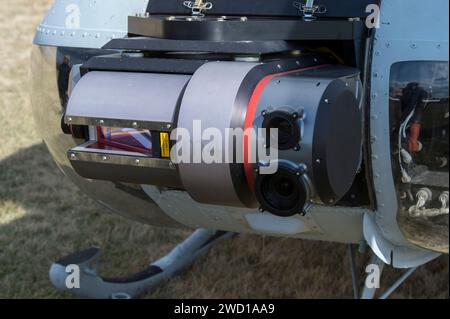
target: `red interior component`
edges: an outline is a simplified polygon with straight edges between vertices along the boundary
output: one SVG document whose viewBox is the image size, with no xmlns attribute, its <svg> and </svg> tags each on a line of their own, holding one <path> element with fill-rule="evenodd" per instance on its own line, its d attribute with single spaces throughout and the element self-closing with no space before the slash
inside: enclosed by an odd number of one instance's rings
<svg viewBox="0 0 450 319">
<path fill-rule="evenodd" d="M 122 128 L 97 127 L 97 140 L 99 148 L 111 147 L 112 150 L 119 150 L 139 153 L 148 155 L 152 155 L 152 149 L 151 132 L 147 130 L 141 130 Z"/>
<path fill-rule="evenodd" d="M 409 152 L 413 153 L 417 153 L 421 151 L 419 140 L 421 129 L 421 124 L 417 122 L 416 122 L 412 124 L 411 123 L 410 129 L 408 142 L 408 146 Z"/>
</svg>

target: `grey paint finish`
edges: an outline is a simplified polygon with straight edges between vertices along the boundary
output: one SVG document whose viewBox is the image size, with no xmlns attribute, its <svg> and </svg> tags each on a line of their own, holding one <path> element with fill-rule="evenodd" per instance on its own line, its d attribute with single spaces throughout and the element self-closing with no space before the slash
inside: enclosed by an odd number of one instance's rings
<svg viewBox="0 0 450 319">
<path fill-rule="evenodd" d="M 106 119 L 135 120 L 141 122 L 172 122 L 179 98 L 190 77 L 186 75 L 153 74 L 118 72 L 102 72 L 94 71 L 86 74 L 74 88 L 69 101 L 66 117 L 73 117 Z"/>
<path fill-rule="evenodd" d="M 449 1 L 443 0 L 437 0 L 424 11 L 422 0 L 391 0 L 382 2 L 381 9 L 382 15 L 380 29 L 376 30 L 376 34 L 372 58 L 373 60 L 371 79 L 371 101 L 370 112 L 372 164 L 378 208 L 373 218 L 380 233 L 367 231 L 366 238 L 369 244 L 375 241 L 383 242 L 391 248 L 385 250 L 394 254 L 394 260 L 392 261 L 390 256 L 380 256 L 396 267 L 404 267 L 405 263 L 411 267 L 419 265 L 439 255 L 431 252 L 427 253 L 425 258 L 413 258 L 413 256 L 423 256 L 425 251 L 409 244 L 402 234 L 397 222 L 397 204 L 396 191 L 392 175 L 389 136 L 389 77 L 392 64 L 402 61 L 427 60 L 432 61 L 448 61 L 449 56 L 448 45 L 448 16 L 443 18 L 443 12 L 448 12 Z M 415 260 L 417 264 L 412 266 L 409 260 Z M 422 24 L 417 21 L 427 22 Z"/>
<path fill-rule="evenodd" d="M 66 47 L 93 48 L 100 48 L 112 39 L 117 38 L 121 38 L 127 35 L 128 15 L 144 14 L 147 8 L 148 0 L 98 0 L 94 1 L 76 0 L 56 0 L 42 22 L 37 28 L 34 40 L 34 44 L 51 46 Z"/>
<path fill-rule="evenodd" d="M 258 64 L 242 62 L 212 62 L 204 65 L 194 74 L 187 87 L 182 101 L 179 114 L 178 127 L 186 129 L 194 136 L 193 121 L 201 121 L 202 129 L 213 128 L 219 129 L 223 137 L 225 146 L 225 129 L 233 127 L 234 118 L 236 111 L 236 106 L 235 102 L 242 83 L 247 74 Z M 234 188 L 229 165 L 225 163 L 216 163 L 208 165 L 183 163 L 178 166 L 184 187 L 195 200 L 207 203 L 241 207 L 243 206 Z M 202 150 L 208 142 L 191 139 L 191 151 L 195 145 L 201 144 Z M 227 150 L 224 149 L 222 156 L 224 161 Z M 244 118 L 241 119 L 243 129 Z"/>
<path fill-rule="evenodd" d="M 250 233 L 264 235 L 336 242 L 343 243 L 360 243 L 363 239 L 363 216 L 370 211 L 364 209 L 343 207 L 328 207 L 316 205 L 311 208 L 306 216 L 297 215 L 289 218 L 273 216 L 267 213 L 261 213 L 256 209 L 239 208 L 202 204 L 195 201 L 185 191 L 167 190 L 153 186 L 145 185 L 143 189 L 161 208 L 166 214 L 178 222 L 192 228 L 204 227 L 210 229 L 217 229 L 242 233 Z M 304 226 L 292 232 L 292 226 L 295 222 Z M 259 223 L 255 222 L 259 219 Z"/>
</svg>

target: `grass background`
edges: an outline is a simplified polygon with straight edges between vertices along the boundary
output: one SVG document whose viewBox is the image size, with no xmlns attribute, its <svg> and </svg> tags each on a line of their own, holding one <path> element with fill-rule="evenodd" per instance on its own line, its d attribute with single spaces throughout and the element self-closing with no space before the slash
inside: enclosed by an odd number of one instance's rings
<svg viewBox="0 0 450 319">
<path fill-rule="evenodd" d="M 110 214 L 104 209 L 80 193 L 57 169 L 41 141 L 31 115 L 28 79 L 30 51 L 34 30 L 50 4 L 51 0 L 0 0 L 0 7 L 0 103 L 0 298 L 69 298 L 70 296 L 54 290 L 48 280 L 48 270 L 53 260 L 73 251 L 97 245 L 104 249 L 102 273 L 108 275 L 122 275 L 139 269 L 168 251 L 188 234 L 184 231 L 161 229 L 140 225 Z M 148 298 L 352 298 L 352 292 L 348 259 L 343 245 L 245 235 L 241 235 L 218 246 L 183 274 L 167 282 L 144 297 Z M 444 256 L 418 270 L 393 297 L 398 298 L 448 298 L 448 256 Z M 384 286 L 396 279 L 401 272 L 389 268 L 383 280 Z M 366 261 L 366 256 L 359 256 L 359 262 Z"/>
</svg>

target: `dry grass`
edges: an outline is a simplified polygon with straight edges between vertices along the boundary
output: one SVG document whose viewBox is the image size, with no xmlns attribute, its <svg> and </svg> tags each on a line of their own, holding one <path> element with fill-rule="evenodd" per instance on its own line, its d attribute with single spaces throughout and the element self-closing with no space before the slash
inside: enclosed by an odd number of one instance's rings
<svg viewBox="0 0 450 319">
<path fill-rule="evenodd" d="M 0 54 L 0 140 L 0 298 L 63 298 L 70 297 L 54 290 L 47 279 L 48 268 L 53 260 L 74 250 L 83 249 L 92 245 L 98 245 L 104 248 L 104 259 L 109 261 L 104 270 L 109 275 L 136 270 L 168 250 L 187 233 L 180 231 L 158 229 L 141 225 L 107 214 L 105 210 L 84 196 L 64 177 L 57 170 L 33 126 L 27 87 L 29 58 L 33 29 L 51 1 L 17 0 L 13 1 L 0 1 L 0 36 L 2 43 Z M 351 298 L 352 294 L 345 248 L 341 245 L 243 235 L 220 245 L 205 258 L 197 263 L 186 273 L 166 283 L 145 297 L 155 298 Z M 448 257 L 445 256 L 420 269 L 393 297 L 399 298 L 448 298 Z M 399 273 L 389 269 L 385 281 L 393 281 Z"/>
</svg>

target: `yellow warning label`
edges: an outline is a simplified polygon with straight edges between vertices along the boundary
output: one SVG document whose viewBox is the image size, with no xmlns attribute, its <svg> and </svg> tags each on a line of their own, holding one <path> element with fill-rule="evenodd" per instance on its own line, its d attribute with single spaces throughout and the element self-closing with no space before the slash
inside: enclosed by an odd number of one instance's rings
<svg viewBox="0 0 450 319">
<path fill-rule="evenodd" d="M 170 156 L 170 137 L 169 133 L 167 133 L 162 132 L 161 131 L 160 136 L 161 156 L 167 158 L 171 157 Z"/>
</svg>

